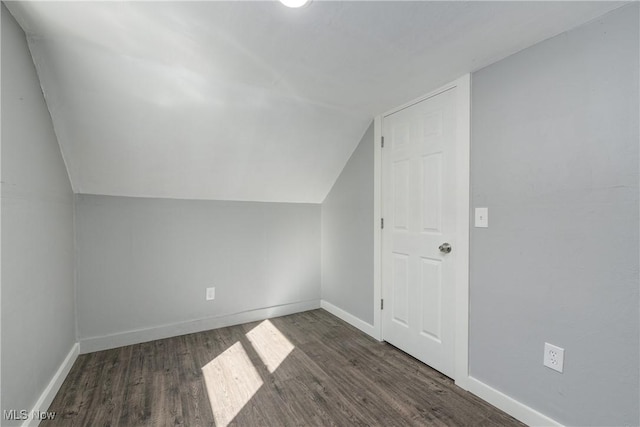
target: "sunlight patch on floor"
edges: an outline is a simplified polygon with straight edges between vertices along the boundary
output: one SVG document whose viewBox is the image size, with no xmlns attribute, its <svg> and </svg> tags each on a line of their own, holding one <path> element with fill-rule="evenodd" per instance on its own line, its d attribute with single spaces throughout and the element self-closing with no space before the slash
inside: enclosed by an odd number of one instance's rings
<svg viewBox="0 0 640 427">
<path fill-rule="evenodd" d="M 248 402 L 264 383 L 241 343 L 237 342 L 203 367 L 202 370 L 216 426 L 226 427 Z"/>
<path fill-rule="evenodd" d="M 294 345 L 268 320 L 265 320 L 249 332 L 246 335 L 251 344 L 270 373 L 274 373 L 278 367 L 294 349 Z"/>
</svg>

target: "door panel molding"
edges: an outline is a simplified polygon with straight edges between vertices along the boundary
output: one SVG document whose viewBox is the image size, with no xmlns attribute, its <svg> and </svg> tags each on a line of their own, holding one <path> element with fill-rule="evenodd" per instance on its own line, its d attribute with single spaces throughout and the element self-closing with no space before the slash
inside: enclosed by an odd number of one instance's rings
<svg viewBox="0 0 640 427">
<path fill-rule="evenodd" d="M 456 128 L 455 132 L 456 196 L 455 218 L 457 233 L 455 244 L 456 255 L 455 264 L 455 318 L 454 335 L 455 357 L 453 378 L 456 384 L 464 389 L 468 389 L 469 368 L 468 364 L 469 274 L 469 219 L 470 171 L 469 161 L 470 155 L 470 96 L 471 80 L 470 75 L 466 74 L 450 83 L 411 101 L 377 116 L 374 121 L 374 271 L 374 337 L 379 340 L 383 339 L 381 299 L 383 294 L 382 289 L 382 231 L 380 227 L 382 216 L 382 151 L 388 147 L 382 148 L 381 140 L 383 133 L 382 125 L 383 118 L 447 91 L 455 88 Z M 438 128 L 425 128 L 425 134 L 437 135 Z M 391 309 L 391 301 L 384 304 L 385 309 Z"/>
</svg>

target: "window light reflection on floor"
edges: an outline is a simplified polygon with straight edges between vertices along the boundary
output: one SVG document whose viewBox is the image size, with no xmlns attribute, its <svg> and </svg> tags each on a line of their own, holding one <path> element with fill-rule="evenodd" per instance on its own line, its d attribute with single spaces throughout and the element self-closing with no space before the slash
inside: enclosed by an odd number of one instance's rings
<svg viewBox="0 0 640 427">
<path fill-rule="evenodd" d="M 273 373 L 289 354 L 293 351 L 294 347 L 291 343 L 269 320 L 265 320 L 249 332 L 246 335 L 251 344 L 270 373 Z"/>
<path fill-rule="evenodd" d="M 262 385 L 263 381 L 240 342 L 237 342 L 202 368 L 206 387 L 216 426 L 227 426 L 240 411 L 250 400 Z"/>
<path fill-rule="evenodd" d="M 264 384 L 258 369 L 253 364 L 247 351 L 256 353 L 271 375 L 293 350 L 294 346 L 269 320 L 265 320 L 246 334 L 247 341 L 242 341 L 251 348 L 245 348 L 242 343 L 238 341 L 202 368 L 203 375 L 216 426 L 226 427 L 240 412 L 260 388 Z M 264 368 L 260 368 L 264 373 Z"/>
</svg>

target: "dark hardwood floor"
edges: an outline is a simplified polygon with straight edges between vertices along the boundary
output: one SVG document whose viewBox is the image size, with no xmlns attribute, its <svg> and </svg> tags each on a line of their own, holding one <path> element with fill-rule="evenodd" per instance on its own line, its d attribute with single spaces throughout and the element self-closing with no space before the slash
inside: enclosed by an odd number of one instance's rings
<svg viewBox="0 0 640 427">
<path fill-rule="evenodd" d="M 298 314 L 93 353 L 79 356 L 49 410 L 58 413 L 55 420 L 42 422 L 40 426 L 226 426 L 345 426 L 360 425 L 383 426 L 522 426 L 519 422 L 471 394 L 455 387 L 450 379 L 386 343 L 379 343 L 323 310 L 316 310 Z"/>
</svg>

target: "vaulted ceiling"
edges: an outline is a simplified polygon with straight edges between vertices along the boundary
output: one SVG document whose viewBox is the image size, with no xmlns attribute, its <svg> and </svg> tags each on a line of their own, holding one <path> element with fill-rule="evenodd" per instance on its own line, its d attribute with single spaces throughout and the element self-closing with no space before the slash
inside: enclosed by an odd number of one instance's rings
<svg viewBox="0 0 640 427">
<path fill-rule="evenodd" d="M 276 1 L 198 2 L 6 2 L 8 7 L 27 34 L 29 44 L 75 192 L 126 196 L 320 203 L 324 199 L 373 117 L 454 79 L 623 5 L 617 2 L 362 2 L 315 1 L 303 9 L 288 9 Z"/>
</svg>

